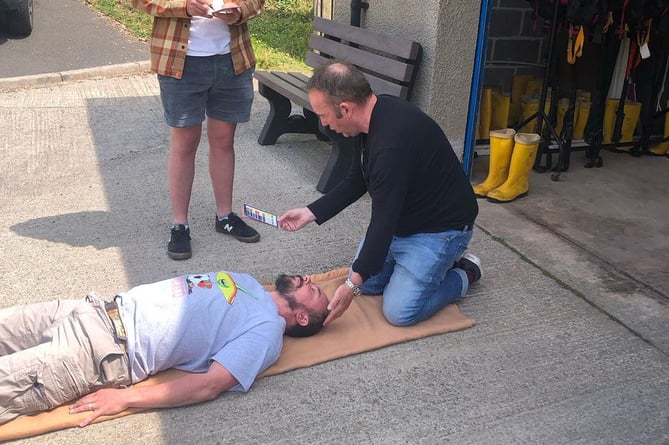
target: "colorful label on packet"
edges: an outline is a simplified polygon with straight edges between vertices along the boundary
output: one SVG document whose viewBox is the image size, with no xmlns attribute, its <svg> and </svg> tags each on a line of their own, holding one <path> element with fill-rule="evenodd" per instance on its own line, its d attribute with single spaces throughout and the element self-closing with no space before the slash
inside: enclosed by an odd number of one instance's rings
<svg viewBox="0 0 669 445">
<path fill-rule="evenodd" d="M 275 227 L 278 227 L 278 219 L 276 215 L 263 211 L 248 205 L 244 203 L 244 209 L 243 211 L 245 216 L 263 223 L 268 224 Z"/>
</svg>

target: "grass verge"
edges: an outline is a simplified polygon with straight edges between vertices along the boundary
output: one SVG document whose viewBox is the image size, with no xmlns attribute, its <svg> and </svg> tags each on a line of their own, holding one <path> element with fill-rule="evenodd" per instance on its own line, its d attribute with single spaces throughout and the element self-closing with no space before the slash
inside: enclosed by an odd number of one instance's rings
<svg viewBox="0 0 669 445">
<path fill-rule="evenodd" d="M 307 72 L 308 68 L 304 63 L 304 57 L 308 49 L 308 37 L 311 32 L 311 24 L 313 17 L 313 0 L 270 0 L 265 3 L 263 11 L 260 15 L 249 22 L 253 45 L 258 62 L 257 69 L 294 70 Z M 150 16 L 131 7 L 130 0 L 83 0 L 96 10 L 106 15 L 120 24 L 135 36 L 144 40 L 148 40 L 150 36 L 152 20 Z"/>
</svg>

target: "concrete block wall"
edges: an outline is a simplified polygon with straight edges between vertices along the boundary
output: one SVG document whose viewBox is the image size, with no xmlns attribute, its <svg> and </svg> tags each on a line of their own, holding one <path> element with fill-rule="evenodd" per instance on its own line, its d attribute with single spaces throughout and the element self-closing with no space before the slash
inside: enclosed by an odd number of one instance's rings
<svg viewBox="0 0 669 445">
<path fill-rule="evenodd" d="M 513 74 L 531 74 L 537 77 L 543 77 L 547 39 L 543 30 L 543 21 L 540 17 L 535 24 L 532 16 L 533 12 L 530 3 L 526 0 L 494 0 L 489 26 L 489 36 L 487 47 L 486 66 L 484 76 L 484 87 L 494 87 L 510 93 Z"/>
<path fill-rule="evenodd" d="M 409 38 L 421 43 L 423 50 L 423 55 L 414 91 L 411 100 L 437 121 L 448 137 L 456 153 L 461 156 L 464 150 L 464 145 L 469 99 L 471 88 L 478 26 L 480 15 L 480 3 L 460 0 L 424 0 L 418 4 L 410 2 L 398 2 L 394 0 L 369 0 L 369 9 L 362 14 L 361 21 L 362 27 L 388 34 Z M 350 20 L 350 0 L 334 0 L 333 19 L 347 24 Z"/>
</svg>

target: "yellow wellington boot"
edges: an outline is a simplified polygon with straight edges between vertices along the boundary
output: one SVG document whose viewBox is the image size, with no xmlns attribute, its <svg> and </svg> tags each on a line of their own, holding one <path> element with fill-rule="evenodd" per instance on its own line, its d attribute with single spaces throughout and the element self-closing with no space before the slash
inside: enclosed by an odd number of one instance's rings
<svg viewBox="0 0 669 445">
<path fill-rule="evenodd" d="M 484 88 L 482 91 L 480 103 L 479 113 L 478 130 L 477 134 L 479 139 L 485 139 L 489 136 L 491 118 L 492 112 L 492 90 L 489 88 Z"/>
<path fill-rule="evenodd" d="M 529 95 L 540 95 L 543 84 L 543 79 L 539 78 L 533 78 L 528 81 L 526 89 L 524 94 Z"/>
<path fill-rule="evenodd" d="M 510 100 L 510 96 L 498 90 L 493 90 L 491 98 L 492 110 L 491 116 L 490 131 L 505 129 L 509 127 Z"/>
<path fill-rule="evenodd" d="M 539 111 L 540 96 L 521 96 L 521 122 L 528 118 Z M 534 131 L 537 123 L 536 117 L 535 117 L 520 128 L 518 132 L 525 133 L 530 133 Z M 548 90 L 544 106 L 544 110 L 545 116 L 548 116 L 550 109 L 551 99 L 550 92 Z"/>
<path fill-rule="evenodd" d="M 621 142 L 626 142 L 633 141 L 634 133 L 638 123 L 640 115 L 642 104 L 638 102 L 626 102 L 624 106 L 624 111 L 625 115 L 623 121 L 621 131 Z M 626 148 L 629 150 L 630 146 Z"/>
<path fill-rule="evenodd" d="M 529 133 L 517 133 L 514 138 L 515 142 L 512 153 L 508 176 L 505 182 L 498 187 L 488 192 L 487 196 L 487 200 L 491 202 L 500 203 L 509 202 L 527 195 L 529 187 L 529 175 L 536 157 L 540 138 L 539 134 Z"/>
<path fill-rule="evenodd" d="M 572 139 L 583 139 L 586 126 L 589 118 L 591 102 L 585 98 L 578 98 L 577 100 L 575 113 L 574 124 L 574 131 Z"/>
<path fill-rule="evenodd" d="M 512 77 L 511 98 L 511 106 L 509 119 L 510 124 L 515 124 L 521 121 L 520 116 L 521 96 L 525 94 L 529 80 L 534 76 L 527 74 L 523 75 L 515 75 Z"/>
<path fill-rule="evenodd" d="M 653 154 L 658 155 L 663 155 L 669 152 L 669 140 L 650 147 L 648 150 Z M 669 113 L 665 113 L 665 117 L 664 130 L 663 137 L 665 138 L 669 137 Z M 669 100 L 665 106 L 669 107 Z"/>
<path fill-rule="evenodd" d="M 581 99 L 582 101 L 591 102 L 591 92 L 587 91 L 588 90 L 577 89 L 577 100 Z"/>
<path fill-rule="evenodd" d="M 569 102 L 569 98 L 563 98 L 558 100 L 557 107 L 557 113 L 555 127 L 556 132 L 559 136 L 561 132 L 563 127 L 564 117 L 568 108 Z"/>
<path fill-rule="evenodd" d="M 633 142 L 634 134 L 640 115 L 641 107 L 641 103 L 635 102 L 626 102 L 624 106 L 624 116 L 621 128 L 621 134 L 619 142 Z M 632 149 L 632 145 L 627 146 L 621 146 L 615 147 L 616 150 L 628 152 Z M 615 111 L 614 113 L 613 120 L 615 124 Z M 616 100 L 616 111 L 618 104 Z"/>
<path fill-rule="evenodd" d="M 533 96 L 521 96 L 521 112 L 519 121 L 521 122 L 524 121 L 534 114 L 538 112 L 539 108 L 539 97 Z M 536 118 L 531 120 L 524 125 L 519 130 L 519 132 L 526 133 L 532 132 L 536 124 Z"/>
<path fill-rule="evenodd" d="M 615 124 L 617 108 L 619 103 L 619 99 L 614 99 L 610 98 L 606 99 L 604 116 L 603 121 L 603 144 L 610 144 L 612 141 L 613 132 Z"/>
<path fill-rule="evenodd" d="M 472 187 L 477 198 L 485 198 L 489 191 L 503 184 L 507 179 L 514 143 L 515 130 L 508 128 L 490 132 L 490 146 L 489 169 L 488 175 L 485 181 Z"/>
</svg>

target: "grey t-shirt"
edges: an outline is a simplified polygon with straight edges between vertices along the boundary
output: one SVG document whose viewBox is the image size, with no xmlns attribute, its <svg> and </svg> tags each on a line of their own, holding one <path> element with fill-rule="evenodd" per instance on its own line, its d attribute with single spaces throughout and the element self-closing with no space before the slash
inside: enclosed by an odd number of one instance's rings
<svg viewBox="0 0 669 445">
<path fill-rule="evenodd" d="M 130 360 L 132 382 L 138 382 L 157 372 L 170 368 L 193 372 L 206 372 L 213 359 L 225 367 L 241 383 L 231 390 L 248 391 L 257 375 L 276 361 L 281 351 L 285 323 L 269 294 L 258 281 L 249 275 L 222 271 L 196 275 L 188 275 L 135 287 L 119 295 L 118 301 L 122 320 L 126 329 L 128 353 Z"/>
</svg>

